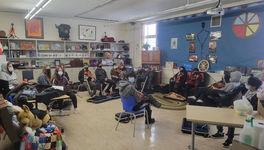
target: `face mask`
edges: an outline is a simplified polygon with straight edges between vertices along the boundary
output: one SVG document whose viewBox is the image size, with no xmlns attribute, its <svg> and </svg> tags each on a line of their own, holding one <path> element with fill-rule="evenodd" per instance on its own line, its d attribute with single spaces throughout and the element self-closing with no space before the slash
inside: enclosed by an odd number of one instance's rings
<svg viewBox="0 0 264 150">
<path fill-rule="evenodd" d="M 102 66 L 97 66 L 100 68 L 102 68 Z"/>
<path fill-rule="evenodd" d="M 85 68 L 86 71 L 88 71 L 88 68 Z"/>
<path fill-rule="evenodd" d="M 9 70 L 8 68 L 9 72 L 13 72 L 13 68 L 9 68 Z"/>
<path fill-rule="evenodd" d="M 145 69 L 145 71 L 148 71 L 148 69 Z"/>
<path fill-rule="evenodd" d="M 115 66 L 114 65 L 114 69 L 117 69 L 119 67 Z"/>
<path fill-rule="evenodd" d="M 135 79 L 134 77 L 129 77 L 129 81 L 130 83 L 134 83 Z"/>
<path fill-rule="evenodd" d="M 229 81 L 232 82 L 232 79 L 230 77 Z"/>
<path fill-rule="evenodd" d="M 249 88 L 248 84 L 245 84 L 245 88 L 249 90 L 250 90 L 250 86 Z"/>
<path fill-rule="evenodd" d="M 57 73 L 61 76 L 64 74 L 62 73 L 64 72 L 60 71 Z"/>
</svg>

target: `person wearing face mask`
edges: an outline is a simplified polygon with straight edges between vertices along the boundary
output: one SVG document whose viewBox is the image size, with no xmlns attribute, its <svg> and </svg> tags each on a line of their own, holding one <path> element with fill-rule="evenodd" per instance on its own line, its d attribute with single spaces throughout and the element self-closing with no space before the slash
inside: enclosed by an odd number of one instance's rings
<svg viewBox="0 0 264 150">
<path fill-rule="evenodd" d="M 251 104 L 253 106 L 253 110 L 257 110 L 258 101 L 257 94 L 259 88 L 262 84 L 262 83 L 258 78 L 254 77 L 250 77 L 245 85 L 245 89 L 241 91 L 243 92 L 241 93 L 245 93 L 244 95 Z M 223 144 L 223 146 L 228 147 L 232 142 L 233 141 L 235 128 L 231 127 L 228 127 L 228 131 L 227 134 L 228 138 L 227 139 Z M 224 137 L 223 128 L 222 126 L 217 126 L 218 132 L 212 135 L 212 136 L 216 138 L 219 137 Z M 233 106 L 231 106 L 228 108 L 233 108 Z"/>
<path fill-rule="evenodd" d="M 115 87 L 115 82 L 109 79 L 108 78 L 105 70 L 103 68 L 102 70 L 102 65 L 103 64 L 99 63 L 96 70 L 95 69 L 95 74 L 98 81 L 99 79 L 99 81 L 103 86 L 102 85 L 102 90 L 104 90 L 106 86 L 106 82 L 107 83 L 109 84 L 106 90 L 105 91 L 106 93 L 110 93 L 110 89 L 112 86 L 112 92 L 114 91 Z M 101 91 L 100 94 L 101 95 L 102 95 Z"/>
<path fill-rule="evenodd" d="M 185 83 L 188 77 L 187 73 L 184 67 L 182 66 L 181 65 L 180 70 L 177 74 L 176 73 L 170 81 L 170 85 L 169 83 L 170 89 L 169 87 L 170 91 L 168 92 L 173 92 L 174 90 L 175 83 L 177 86 L 177 93 L 181 95 L 183 95 L 183 91 L 182 89 L 185 85 Z"/>
<path fill-rule="evenodd" d="M 68 80 L 69 82 L 70 80 L 70 79 L 67 72 L 66 72 L 64 64 L 61 64 L 60 66 L 64 71 L 64 75 Z"/>
<path fill-rule="evenodd" d="M 145 82 L 146 78 L 147 76 L 148 78 L 148 79 L 146 83 L 145 83 L 145 87 L 149 89 L 151 88 L 149 87 L 151 83 L 150 82 L 152 81 L 152 77 L 154 77 L 154 74 L 152 73 L 155 73 L 151 68 L 147 67 L 144 68 L 139 70 L 138 73 L 139 74 L 136 81 L 136 88 L 140 91 L 142 87 L 141 88 L 141 83 L 144 82 Z"/>
<path fill-rule="evenodd" d="M 199 99 L 203 99 L 203 95 L 204 96 L 208 97 L 206 96 L 209 95 L 212 89 L 219 89 L 223 87 L 230 82 L 230 72 L 225 71 L 221 81 L 211 84 L 210 84 L 206 87 L 199 88 L 199 91 L 198 89 L 194 96 L 196 97 L 196 98 L 195 102 L 196 101 Z"/>
<path fill-rule="evenodd" d="M 115 83 L 113 86 L 114 86 L 113 89 L 117 88 L 116 87 L 116 84 L 120 79 L 121 81 L 120 74 L 122 73 L 122 66 L 120 66 L 118 67 L 115 62 L 113 65 L 113 67 L 110 72 L 111 77 L 112 79 Z M 121 69 L 119 69 L 120 67 Z"/>
<path fill-rule="evenodd" d="M 81 89 L 88 89 L 88 92 L 92 98 L 96 93 L 96 83 L 94 82 L 95 80 L 95 78 L 91 72 L 90 70 L 89 72 L 89 68 L 87 62 L 86 64 L 85 62 L 84 67 L 79 73 L 78 78 L 81 84 L 82 84 L 80 88 Z M 89 85 L 90 88 L 88 88 L 88 83 Z"/>
<path fill-rule="evenodd" d="M 134 111 L 136 111 L 142 108 L 144 106 L 148 113 L 148 117 L 149 123 L 154 123 L 155 121 L 155 119 L 151 117 L 152 113 L 150 106 L 151 103 L 154 107 L 159 108 L 161 107 L 161 104 L 157 101 L 156 100 L 152 95 L 149 95 L 143 94 L 139 92 L 135 89 L 134 84 L 136 76 L 135 72 L 131 71 L 126 74 L 126 80 L 122 81 L 120 81 L 120 89 L 119 91 L 120 95 L 126 97 L 131 96 L 135 97 L 136 101 L 136 103 L 133 108 Z M 147 118 L 145 118 L 145 122 L 147 125 Z"/>
<path fill-rule="evenodd" d="M 74 106 L 74 113 L 77 113 L 77 99 L 76 95 L 72 92 L 70 91 L 70 87 L 68 79 L 64 76 L 64 73 L 62 68 L 61 67 L 57 67 L 55 70 L 54 74 L 51 81 L 52 84 L 58 86 L 63 86 L 65 90 L 66 88 L 67 93 L 66 93 L 70 98 L 71 99 Z M 63 100 L 58 100 L 59 107 L 60 111 L 60 114 L 63 114 L 62 110 L 63 108 Z"/>
<path fill-rule="evenodd" d="M 44 65 L 42 69 L 42 72 L 37 79 L 37 83 L 40 85 L 50 85 L 51 84 L 50 80 L 51 82 L 51 73 L 50 66 L 46 65 Z"/>
<path fill-rule="evenodd" d="M 17 78 L 16 74 L 14 73 L 14 69 L 11 63 L 9 62 L 4 62 L 4 64 L 3 62 L 1 66 L 0 79 L 3 80 L 8 81 L 9 83 L 9 89 L 11 89 L 16 86 L 20 85 L 20 83 Z"/>
<path fill-rule="evenodd" d="M 201 83 L 202 77 L 200 73 L 199 74 L 199 70 L 198 68 L 194 68 L 191 75 L 188 77 L 186 87 L 186 98 L 188 98 L 189 94 L 191 88 L 195 87 L 200 81 Z"/>
</svg>

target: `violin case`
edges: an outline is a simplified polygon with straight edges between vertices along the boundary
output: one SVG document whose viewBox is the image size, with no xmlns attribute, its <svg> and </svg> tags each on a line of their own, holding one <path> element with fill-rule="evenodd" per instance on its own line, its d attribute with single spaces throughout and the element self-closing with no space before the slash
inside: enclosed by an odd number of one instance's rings
<svg viewBox="0 0 264 150">
<path fill-rule="evenodd" d="M 181 95 L 178 94 L 173 92 L 170 92 L 170 93 L 163 96 L 163 98 L 172 99 L 172 100 L 181 101 L 181 102 L 186 101 L 186 98 Z"/>
<path fill-rule="evenodd" d="M 119 93 L 116 93 L 116 94 L 109 96 L 97 96 L 90 98 L 85 101 L 89 102 L 96 103 L 96 104 L 108 101 L 110 100 L 119 99 L 120 97 Z"/>
<path fill-rule="evenodd" d="M 128 113 L 127 112 L 123 112 L 120 119 L 120 123 L 128 123 L 131 119 L 135 119 L 134 118 L 133 114 L 132 116 Z M 144 115 L 144 111 L 140 111 L 142 112 L 135 113 L 136 117 L 137 118 L 145 116 Z M 116 113 L 115 116 L 115 120 L 118 121 L 119 117 L 121 112 L 120 113 Z"/>
<path fill-rule="evenodd" d="M 209 137 L 210 128 L 209 125 L 200 123 L 195 123 L 195 134 L 204 136 L 205 137 Z M 186 120 L 188 119 L 184 118 L 183 119 L 181 129 L 182 132 L 184 133 L 191 134 L 192 130 L 191 131 L 192 126 L 192 122 Z"/>
</svg>

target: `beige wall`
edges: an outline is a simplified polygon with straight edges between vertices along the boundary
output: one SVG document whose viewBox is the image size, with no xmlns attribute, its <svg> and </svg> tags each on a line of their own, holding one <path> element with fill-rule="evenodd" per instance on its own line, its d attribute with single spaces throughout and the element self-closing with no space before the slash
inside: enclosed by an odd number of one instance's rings
<svg viewBox="0 0 264 150">
<path fill-rule="evenodd" d="M 125 25 L 124 25 L 105 27 L 103 26 L 107 23 L 105 22 L 97 22 L 88 20 L 72 19 L 55 18 L 51 17 L 41 17 L 39 18 L 43 18 L 44 34 L 44 39 L 47 40 L 60 40 L 59 36 L 58 31 L 55 27 L 55 24 L 59 25 L 62 24 L 68 24 L 71 26 L 70 35 L 70 39 L 73 41 L 79 41 L 78 34 L 78 25 L 87 25 L 96 26 L 96 41 L 100 41 L 104 34 L 104 32 L 106 32 L 108 37 L 114 37 L 116 41 L 123 40 L 124 40 L 124 30 Z M 25 15 L 21 14 L 0 12 L 0 30 L 4 30 L 8 36 L 11 26 L 12 21 L 16 25 L 14 26 L 16 35 L 21 39 L 25 39 L 25 26 L 24 19 Z"/>
</svg>

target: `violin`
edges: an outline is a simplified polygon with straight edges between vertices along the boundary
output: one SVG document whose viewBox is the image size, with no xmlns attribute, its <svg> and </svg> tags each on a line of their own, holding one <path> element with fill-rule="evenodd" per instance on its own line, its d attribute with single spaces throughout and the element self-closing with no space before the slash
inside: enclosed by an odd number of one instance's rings
<svg viewBox="0 0 264 150">
<path fill-rule="evenodd" d="M 10 36 L 15 36 L 15 30 L 13 26 L 14 26 L 13 22 L 11 25 L 12 27 L 10 29 L 10 34 L 9 32 Z"/>
<path fill-rule="evenodd" d="M 227 84 L 225 83 L 217 82 L 219 83 L 214 83 L 212 86 L 212 87 L 217 88 L 221 88 L 225 86 Z"/>
<path fill-rule="evenodd" d="M 144 95 L 143 93 L 139 92 L 137 92 L 138 96 L 143 100 L 148 100 L 149 98 L 145 96 Z"/>
<path fill-rule="evenodd" d="M 93 74 L 89 71 L 84 71 L 84 74 L 91 78 L 93 78 Z"/>
<path fill-rule="evenodd" d="M 122 69 L 124 63 L 122 62 L 124 61 L 122 61 L 117 69 L 115 69 L 115 73 L 116 72 L 120 74 L 122 72 L 121 68 Z"/>
<path fill-rule="evenodd" d="M 176 81 L 174 82 L 179 83 L 180 80 L 183 75 L 184 74 L 180 73 L 177 75 Z"/>
</svg>

